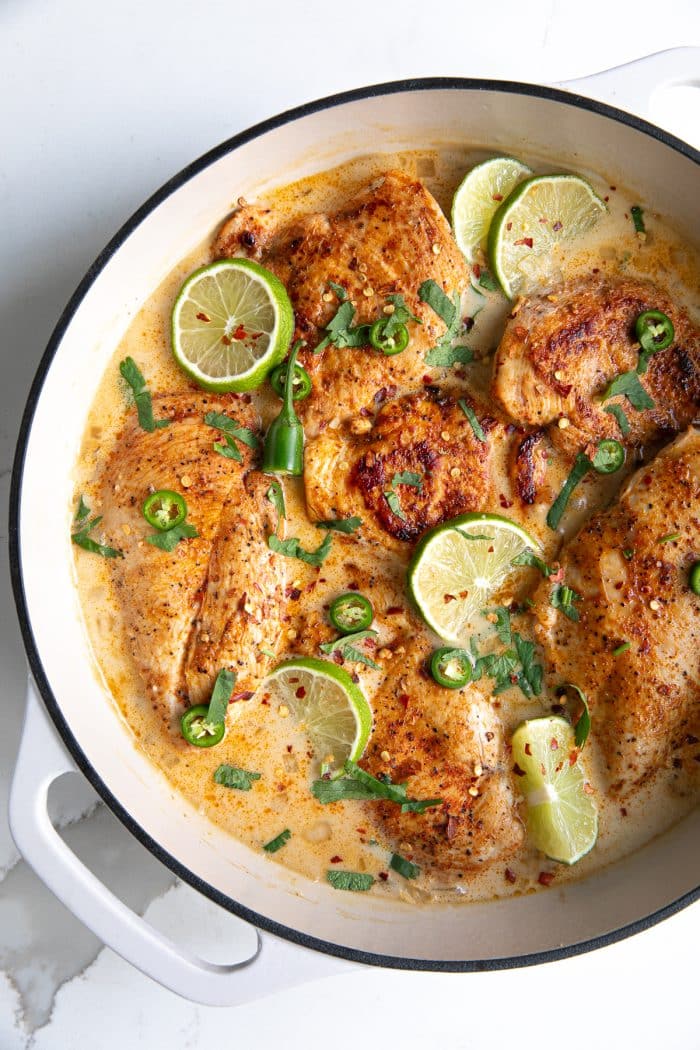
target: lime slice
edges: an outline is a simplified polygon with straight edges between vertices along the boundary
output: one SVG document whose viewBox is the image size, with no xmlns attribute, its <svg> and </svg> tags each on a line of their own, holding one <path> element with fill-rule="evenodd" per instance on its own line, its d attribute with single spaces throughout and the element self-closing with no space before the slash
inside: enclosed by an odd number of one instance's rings
<svg viewBox="0 0 700 1050">
<path fill-rule="evenodd" d="M 593 797 L 586 791 L 584 774 L 579 758 L 571 765 L 570 757 L 575 750 L 574 730 L 566 720 L 557 715 L 525 721 L 516 730 L 512 739 L 512 758 L 525 775 L 519 778 L 518 786 L 527 800 L 527 830 L 534 845 L 554 860 L 571 865 L 589 852 L 596 842 L 598 826 L 597 810 Z"/>
<path fill-rule="evenodd" d="M 532 177 L 521 183 L 499 207 L 491 223 L 488 238 L 488 250 L 492 268 L 506 295 L 512 298 L 523 288 L 546 275 L 547 267 L 551 265 L 551 253 L 562 241 L 569 241 L 591 229 L 608 208 L 586 180 L 577 175 L 556 174 Z"/>
<path fill-rule="evenodd" d="M 372 726 L 372 711 L 361 690 L 344 669 L 333 663 L 311 657 L 299 657 L 280 664 L 266 680 L 266 688 L 276 702 L 289 708 L 310 739 L 317 761 L 328 764 L 331 770 L 340 770 L 348 759 L 358 761 L 364 752 Z"/>
<path fill-rule="evenodd" d="M 452 206 L 452 226 L 456 242 L 468 261 L 473 261 L 476 252 L 480 247 L 485 253 L 490 223 L 500 204 L 523 179 L 532 174 L 531 169 L 513 157 L 496 157 L 483 162 L 469 171 L 462 181 L 455 194 Z"/>
<path fill-rule="evenodd" d="M 408 588 L 417 607 L 429 627 L 444 640 L 455 643 L 466 641 L 475 618 L 512 573 L 518 571 L 511 561 L 526 548 L 539 550 L 540 544 L 522 527 L 505 517 L 484 513 L 472 513 L 455 518 L 429 531 L 419 542 L 408 569 Z"/>
<path fill-rule="evenodd" d="M 173 308 L 171 326 L 172 351 L 178 364 L 197 384 L 207 390 L 220 392 L 252 390 L 261 384 L 271 369 L 281 361 L 287 350 L 294 328 L 293 310 L 285 288 L 276 276 L 253 261 L 235 258 L 219 261 L 195 271 L 183 284 Z"/>
</svg>

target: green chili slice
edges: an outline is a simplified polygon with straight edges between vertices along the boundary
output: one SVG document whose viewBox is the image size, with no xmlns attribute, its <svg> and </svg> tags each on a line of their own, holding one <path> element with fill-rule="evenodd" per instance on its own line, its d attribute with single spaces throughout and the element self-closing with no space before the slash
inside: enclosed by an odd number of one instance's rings
<svg viewBox="0 0 700 1050">
<path fill-rule="evenodd" d="M 196 705 L 185 712 L 181 719 L 181 731 L 184 738 L 189 744 L 199 747 L 212 747 L 219 743 L 223 738 L 225 731 L 225 721 L 214 723 L 207 720 L 209 709 L 208 705 Z"/>
<path fill-rule="evenodd" d="M 306 368 L 296 363 L 292 382 L 293 388 L 293 402 L 302 401 L 309 397 L 312 390 L 312 382 Z M 274 368 L 270 374 L 270 382 L 275 392 L 280 398 L 284 399 L 287 373 L 287 363 L 282 363 Z"/>
<path fill-rule="evenodd" d="M 637 317 L 635 324 L 635 333 L 641 347 L 641 351 L 637 368 L 639 374 L 646 373 L 650 358 L 656 353 L 667 348 L 673 343 L 675 334 L 672 321 L 666 314 L 658 310 L 650 310 L 644 312 Z"/>
<path fill-rule="evenodd" d="M 466 650 L 457 648 L 443 647 L 436 650 L 432 655 L 430 661 L 430 672 L 436 683 L 443 687 L 451 689 L 459 689 L 471 681 L 473 672 L 472 663 Z"/>
<path fill-rule="evenodd" d="M 390 318 L 381 318 L 372 324 L 369 335 L 371 345 L 388 356 L 396 355 L 406 349 L 410 338 L 408 328 L 405 324 L 392 322 Z"/>
<path fill-rule="evenodd" d="M 611 474 L 617 471 L 624 465 L 625 459 L 625 450 L 621 443 L 615 439 L 604 439 L 600 441 L 592 461 L 593 467 L 597 473 L 604 474 Z"/>
<path fill-rule="evenodd" d="M 296 357 L 303 342 L 297 341 L 293 347 L 287 365 L 283 407 L 278 416 L 271 423 L 264 441 L 262 469 L 264 473 L 299 477 L 303 474 L 304 438 L 303 426 L 297 415 L 293 406 L 293 379 L 296 368 Z"/>
<path fill-rule="evenodd" d="M 334 599 L 330 606 L 329 617 L 332 624 L 340 633 L 345 635 L 369 628 L 374 618 L 374 612 L 370 600 L 360 593 L 352 592 L 347 592 Z"/>
<path fill-rule="evenodd" d="M 146 498 L 142 507 L 142 513 L 149 525 L 161 532 L 166 532 L 183 523 L 187 515 L 187 506 L 185 500 L 180 494 L 170 490 L 158 490 Z"/>
<path fill-rule="evenodd" d="M 693 593 L 700 596 L 700 561 L 696 561 L 690 568 L 688 580 L 690 588 Z"/>
</svg>

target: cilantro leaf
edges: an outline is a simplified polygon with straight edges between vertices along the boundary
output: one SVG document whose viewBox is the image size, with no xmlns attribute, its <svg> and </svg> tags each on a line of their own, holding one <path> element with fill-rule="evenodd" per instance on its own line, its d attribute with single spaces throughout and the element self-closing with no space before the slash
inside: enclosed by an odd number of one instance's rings
<svg viewBox="0 0 700 1050">
<path fill-rule="evenodd" d="M 242 458 L 236 442 L 240 442 L 251 448 L 257 448 L 259 444 L 259 438 L 249 428 L 243 427 L 234 419 L 221 412 L 209 411 L 204 418 L 204 423 L 222 432 L 225 436 L 225 443 L 214 443 L 213 448 L 223 456 L 240 462 Z"/>
<path fill-rule="evenodd" d="M 320 545 L 313 551 L 308 551 L 301 546 L 298 537 L 292 537 L 282 541 L 275 535 L 269 535 L 268 540 L 268 546 L 274 552 L 282 554 L 287 557 L 295 558 L 316 567 L 321 565 L 329 553 L 332 542 L 331 534 L 327 533 Z"/>
<path fill-rule="evenodd" d="M 195 527 L 186 522 L 182 523 L 164 532 L 156 532 L 151 535 L 146 537 L 146 541 L 152 545 L 166 552 L 172 552 L 180 541 L 186 538 L 193 538 L 199 535 Z"/>
<path fill-rule="evenodd" d="M 601 397 L 603 402 L 615 396 L 624 395 L 632 406 L 639 411 L 653 408 L 655 403 L 642 385 L 636 371 L 629 371 L 616 376 L 608 386 Z"/>
<path fill-rule="evenodd" d="M 613 404 L 604 408 L 605 412 L 613 416 L 616 420 L 623 436 L 626 436 L 631 430 L 630 424 L 621 406 L 617 404 Z"/>
<path fill-rule="evenodd" d="M 345 291 L 341 286 L 328 282 L 330 286 L 340 300 L 340 304 L 334 316 L 326 327 L 326 334 L 324 338 L 314 349 L 314 353 L 318 353 L 331 343 L 339 348 L 365 346 L 369 341 L 369 325 L 352 326 L 355 315 L 355 307 L 347 298 Z"/>
<path fill-rule="evenodd" d="M 521 566 L 526 566 L 538 569 L 544 578 L 548 578 L 557 571 L 549 566 L 529 548 L 527 548 L 510 561 L 512 565 Z"/>
<path fill-rule="evenodd" d="M 579 453 L 576 458 L 572 469 L 555 501 L 552 505 L 547 515 L 546 521 L 549 528 L 554 530 L 558 527 L 569 500 L 574 490 L 592 467 L 590 459 L 583 453 Z"/>
<path fill-rule="evenodd" d="M 417 473 L 409 471 L 403 471 L 394 474 L 391 484 L 394 487 L 399 484 L 409 485 L 416 488 L 420 491 L 422 488 L 423 482 L 421 476 Z"/>
<path fill-rule="evenodd" d="M 541 692 L 543 679 L 543 667 L 534 661 L 536 649 L 534 643 L 525 639 L 518 633 L 514 633 L 513 638 L 522 670 L 518 677 L 518 684 L 522 692 L 527 696 L 539 696 Z"/>
<path fill-rule="evenodd" d="M 216 770 L 213 778 L 216 783 L 227 788 L 246 791 L 251 790 L 253 783 L 262 778 L 260 773 L 247 771 L 237 767 L 227 764 L 222 764 Z"/>
<path fill-rule="evenodd" d="M 509 610 L 503 606 L 498 606 L 491 609 L 486 609 L 482 610 L 482 615 L 488 619 L 491 615 L 496 617 L 494 625 L 496 631 L 501 642 L 506 645 L 510 645 L 512 640 L 512 636 Z"/>
<path fill-rule="evenodd" d="M 157 421 L 154 420 L 151 395 L 147 387 L 145 379 L 132 357 L 129 356 L 120 363 L 119 372 L 131 389 L 137 411 L 138 422 L 141 428 L 148 432 L 152 432 L 157 428 L 169 425 L 170 421 L 166 419 Z"/>
<path fill-rule="evenodd" d="M 273 506 L 277 512 L 278 516 L 278 527 L 281 520 L 286 518 L 286 509 L 283 489 L 279 481 L 272 481 L 266 493 L 266 498 Z"/>
<path fill-rule="evenodd" d="M 349 891 L 357 891 L 364 892 L 370 890 L 375 881 L 374 876 L 368 873 L 360 873 L 344 870 L 327 870 L 326 875 L 326 879 L 335 889 Z"/>
<path fill-rule="evenodd" d="M 642 209 L 639 205 L 635 205 L 630 208 L 630 213 L 633 223 L 634 229 L 636 233 L 645 233 L 645 226 Z"/>
<path fill-rule="evenodd" d="M 428 352 L 425 358 L 426 364 L 436 367 L 452 367 L 456 364 L 465 364 L 470 363 L 473 359 L 473 351 L 465 345 L 452 346 L 440 344 Z"/>
<path fill-rule="evenodd" d="M 102 557 L 110 559 L 124 556 L 120 550 L 99 543 L 90 537 L 89 533 L 99 526 L 103 519 L 100 515 L 89 520 L 90 509 L 81 494 L 74 520 L 75 524 L 81 526 L 71 534 L 71 539 L 74 544 L 89 552 L 97 554 Z"/>
<path fill-rule="evenodd" d="M 399 855 L 395 853 L 393 853 L 389 865 L 390 868 L 398 873 L 403 877 L 410 880 L 417 878 L 420 874 L 420 867 L 416 865 Z"/>
<path fill-rule="evenodd" d="M 469 422 L 475 437 L 480 443 L 486 443 L 487 439 L 484 431 L 476 416 L 475 412 L 467 402 L 463 399 L 459 399 L 458 404 L 464 414 Z"/>
<path fill-rule="evenodd" d="M 398 495 L 396 492 L 390 489 L 383 493 L 389 507 L 394 515 L 403 521 L 407 521 L 407 518 L 401 507 Z"/>
<path fill-rule="evenodd" d="M 454 324 L 455 316 L 458 312 L 456 304 L 451 300 L 434 280 L 428 279 L 421 284 L 418 291 L 419 299 L 430 307 L 441 319 L 449 329 Z"/>
<path fill-rule="evenodd" d="M 576 694 L 582 706 L 582 711 L 578 718 L 574 721 L 575 739 L 575 743 L 579 750 L 582 750 L 588 738 L 591 728 L 591 719 L 589 707 L 586 695 L 579 686 L 573 683 L 566 683 L 557 691 L 560 696 L 564 694 L 569 690 L 573 690 Z"/>
<path fill-rule="evenodd" d="M 347 293 L 344 287 L 332 281 L 328 281 L 328 286 L 334 293 L 340 302 L 342 302 L 347 299 Z"/>
<path fill-rule="evenodd" d="M 579 622 L 579 612 L 573 603 L 581 600 L 582 596 L 564 584 L 559 584 L 553 590 L 550 595 L 550 605 L 559 610 L 573 622 Z"/>
<path fill-rule="evenodd" d="M 224 724 L 228 707 L 236 680 L 236 674 L 226 669 L 222 668 L 219 672 L 216 679 L 209 704 L 206 719 L 207 723 L 216 726 Z"/>
<path fill-rule="evenodd" d="M 339 532 L 347 534 L 353 534 L 362 524 L 362 518 L 355 516 L 341 519 L 332 519 L 325 521 L 315 523 L 317 528 Z"/>
<path fill-rule="evenodd" d="M 291 837 L 291 831 L 288 829 L 284 829 L 280 834 L 267 843 L 262 846 L 263 850 L 269 853 L 275 853 L 287 843 Z"/>
<path fill-rule="evenodd" d="M 349 760 L 345 763 L 345 777 L 332 780 L 317 780 L 312 785 L 312 792 L 319 802 L 323 804 L 345 800 L 371 800 L 384 799 L 400 805 L 402 812 L 420 812 L 441 804 L 443 799 L 416 800 L 407 798 L 405 784 L 393 784 L 390 779 L 380 780 L 359 767 L 356 763 Z"/>
<path fill-rule="evenodd" d="M 330 642 L 322 643 L 319 647 L 321 651 L 328 654 L 338 650 L 347 659 L 359 662 L 373 669 L 380 669 L 378 664 L 356 648 L 356 644 L 368 638 L 377 636 L 377 630 L 367 629 L 342 636 Z"/>
<path fill-rule="evenodd" d="M 392 306 L 394 310 L 389 314 L 385 315 L 382 328 L 382 335 L 387 338 L 394 336 L 399 328 L 411 321 L 422 325 L 422 321 L 411 312 L 406 305 L 404 298 L 401 294 L 391 294 L 386 297 L 386 302 Z"/>
<path fill-rule="evenodd" d="M 478 282 L 481 287 L 489 291 L 500 292 L 501 290 L 500 286 L 489 270 L 482 268 Z"/>
</svg>

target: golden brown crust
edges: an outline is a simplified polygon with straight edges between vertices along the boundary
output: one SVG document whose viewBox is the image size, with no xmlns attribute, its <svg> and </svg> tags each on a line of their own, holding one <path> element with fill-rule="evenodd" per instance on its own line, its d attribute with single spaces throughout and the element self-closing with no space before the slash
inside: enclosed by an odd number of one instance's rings
<svg viewBox="0 0 700 1050">
<path fill-rule="evenodd" d="M 567 428 L 550 427 L 551 440 L 561 449 L 572 454 L 600 438 L 618 438 L 630 449 L 678 431 L 693 421 L 700 398 L 700 334 L 685 312 L 676 307 L 667 294 L 650 282 L 628 278 L 613 279 L 591 276 L 556 288 L 550 293 L 530 297 L 509 321 L 495 358 L 492 390 L 497 403 L 513 419 L 522 424 L 539 427 L 565 419 Z M 640 382 L 655 402 L 652 409 L 637 411 L 621 396 L 614 399 L 623 409 L 630 423 L 630 434 L 623 438 L 615 418 L 605 411 L 600 399 L 606 387 L 617 375 L 637 368 L 639 348 L 633 324 L 642 311 L 660 309 L 674 321 L 675 340 L 671 347 L 654 355 Z"/>
</svg>

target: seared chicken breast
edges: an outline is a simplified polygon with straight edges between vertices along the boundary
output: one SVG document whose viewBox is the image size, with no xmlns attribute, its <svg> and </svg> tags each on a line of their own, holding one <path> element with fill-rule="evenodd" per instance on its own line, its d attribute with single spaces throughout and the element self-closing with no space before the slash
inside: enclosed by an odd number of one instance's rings
<svg viewBox="0 0 700 1050">
<path fill-rule="evenodd" d="M 539 446 L 540 436 L 529 442 L 521 436 L 512 441 L 507 425 L 492 415 L 487 407 L 467 395 L 459 400 L 433 387 L 385 403 L 373 421 L 365 416 L 351 422 L 348 427 L 324 431 L 309 443 L 306 452 L 305 487 L 308 515 L 315 520 L 358 515 L 385 540 L 415 541 L 425 530 L 458 514 L 481 510 L 492 502 L 512 505 L 506 494 L 514 488 L 523 504 L 534 502 L 544 477 L 546 460 Z M 476 429 L 463 409 L 473 412 Z M 510 468 L 503 471 L 504 450 Z"/>
<path fill-rule="evenodd" d="M 577 683 L 588 695 L 594 732 L 605 756 L 611 783 L 620 793 L 653 777 L 657 771 L 686 764 L 700 770 L 700 599 L 690 590 L 687 572 L 700 553 L 700 431 L 693 429 L 677 439 L 631 478 L 617 503 L 606 512 L 595 516 L 564 549 L 560 563 L 565 583 L 580 595 L 578 622 L 573 622 L 550 604 L 552 584 L 544 580 L 535 594 L 536 633 L 555 681 Z"/>
<path fill-rule="evenodd" d="M 400 666 L 388 676 L 374 700 L 375 726 L 362 766 L 375 775 L 388 774 L 396 784 L 408 780 L 408 797 L 419 799 L 441 799 L 440 805 L 420 813 L 403 813 L 395 803 L 380 803 L 377 808 L 382 831 L 403 855 L 435 870 L 468 871 L 510 856 L 522 842 L 524 833 L 516 808 L 502 726 L 498 713 L 473 687 L 451 692 L 436 685 L 424 667 L 429 652 L 409 642 Z"/>
<path fill-rule="evenodd" d="M 572 454 L 603 438 L 616 438 L 632 449 L 681 430 L 694 419 L 700 400 L 700 332 L 662 290 L 650 282 L 627 278 L 614 279 L 589 276 L 526 299 L 509 320 L 494 360 L 492 391 L 497 404 L 513 421 L 533 427 L 549 426 L 549 434 L 555 446 Z M 643 311 L 662 310 L 673 322 L 675 334 L 673 345 L 651 357 L 647 372 L 638 379 L 655 403 L 653 408 L 638 411 L 621 395 L 602 403 L 601 397 L 615 376 L 636 369 L 640 355 L 634 329 L 635 320 Z M 630 432 L 624 437 L 615 418 L 604 409 L 618 403 L 629 420 Z M 556 425 L 563 420 L 566 427 Z"/>
<path fill-rule="evenodd" d="M 469 285 L 469 273 L 446 220 L 433 197 L 420 182 L 399 171 L 389 171 L 335 212 L 313 214 L 275 230 L 271 214 L 263 209 L 242 206 L 220 230 L 214 253 L 220 257 L 247 253 L 283 280 L 295 309 L 296 336 L 306 340 L 309 348 L 298 359 L 310 373 L 314 387 L 311 396 L 298 406 L 308 437 L 377 406 L 377 402 L 421 385 L 435 371 L 425 364 L 425 355 L 445 332 L 445 324 L 432 309 L 418 299 L 418 289 L 425 280 L 432 279 L 450 296 Z M 317 355 L 313 353 L 340 304 L 329 282 L 341 286 L 355 307 L 354 325 L 369 324 L 383 316 L 388 294 L 401 294 L 412 313 L 423 323 L 410 322 L 411 340 L 405 351 L 392 357 L 370 347 L 338 347 L 330 345 Z"/>
<path fill-rule="evenodd" d="M 235 696 L 253 692 L 272 661 L 259 650 L 264 621 L 266 649 L 276 645 L 281 616 L 286 562 L 267 548 L 267 536 L 271 530 L 262 488 L 270 483 L 249 470 L 251 451 L 242 445 L 240 463 L 217 454 L 212 445 L 220 435 L 203 420 L 208 411 L 224 412 L 244 426 L 255 429 L 259 420 L 249 404 L 242 397 L 182 393 L 153 398 L 155 417 L 169 419 L 169 426 L 148 433 L 140 428 L 133 410 L 102 475 L 100 499 L 104 532 L 112 545 L 122 550 L 125 556 L 110 563 L 130 649 L 151 701 L 169 716 L 180 704 L 207 701 L 219 670 L 224 666 L 238 673 Z M 188 520 L 199 535 L 180 541 L 170 553 L 147 542 L 153 531 L 142 515 L 142 504 L 150 492 L 164 488 L 178 492 L 187 498 Z"/>
</svg>

